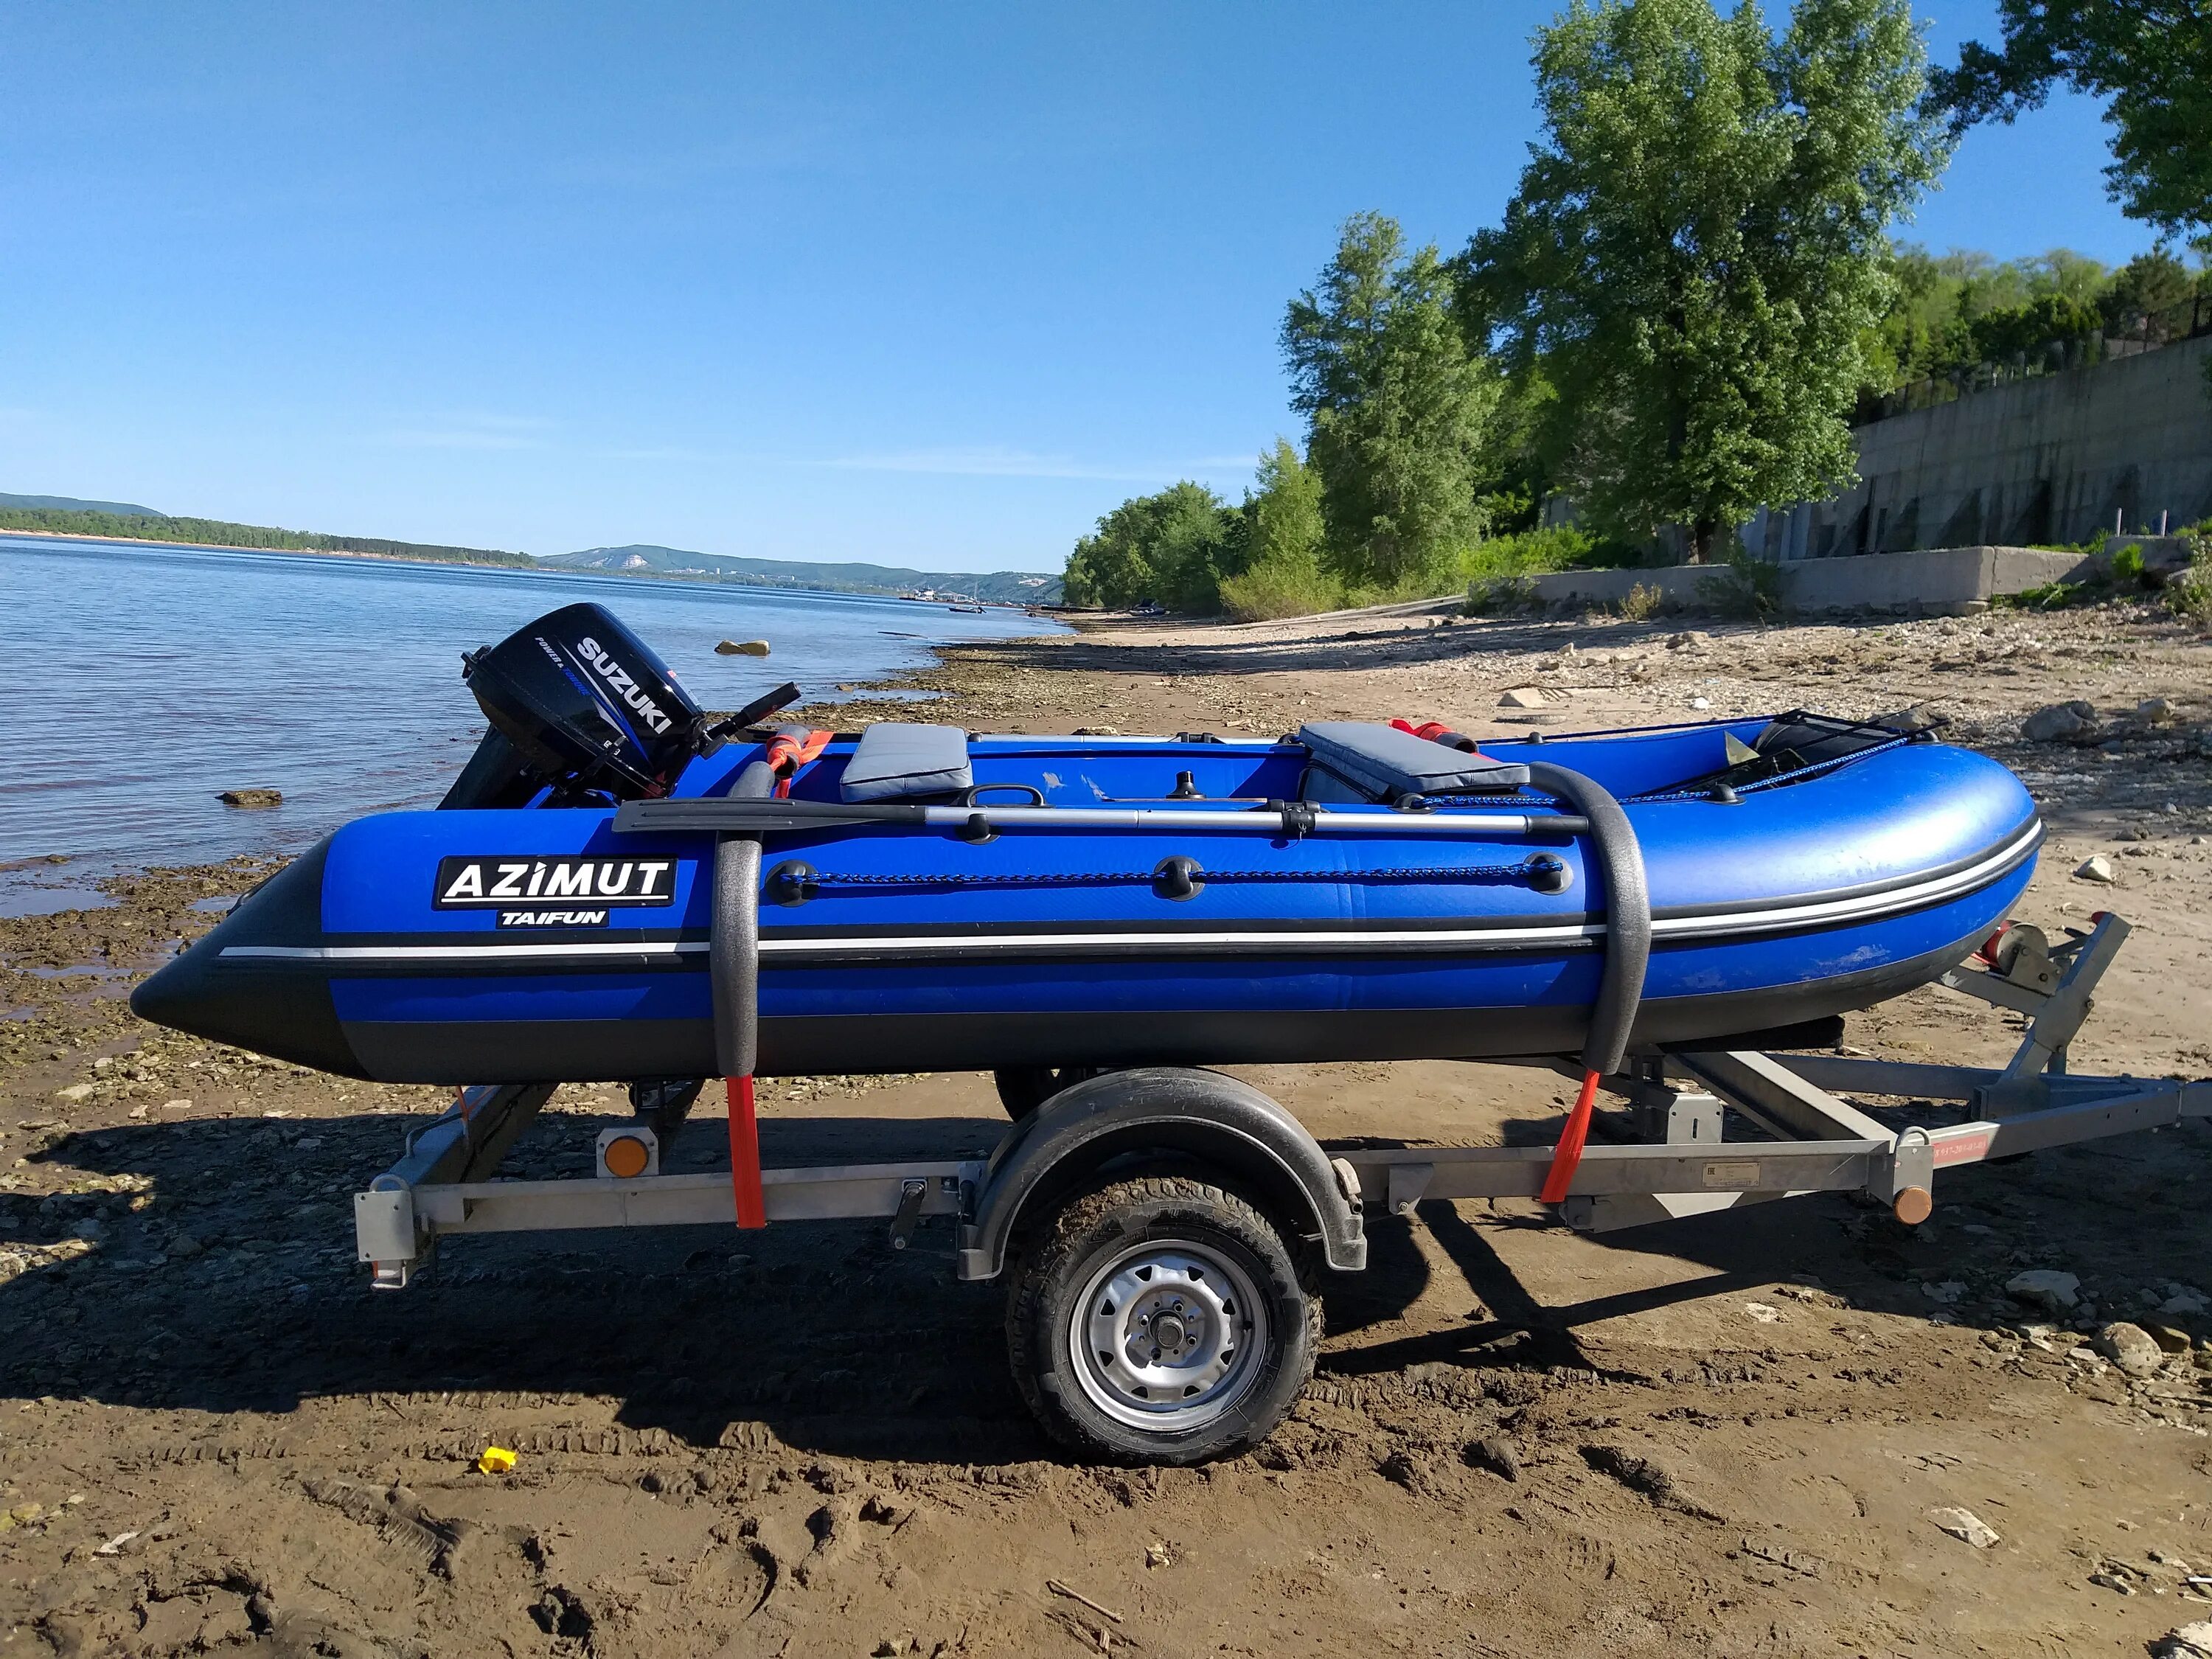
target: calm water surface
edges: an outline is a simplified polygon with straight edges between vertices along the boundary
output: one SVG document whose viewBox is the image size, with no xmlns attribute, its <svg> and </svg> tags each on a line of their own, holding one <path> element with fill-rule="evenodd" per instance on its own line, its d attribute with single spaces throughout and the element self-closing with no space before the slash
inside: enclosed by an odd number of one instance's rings
<svg viewBox="0 0 2212 1659">
<path fill-rule="evenodd" d="M 14 668 L 0 696 L 0 915 L 100 902 L 86 884 L 118 868 L 209 862 L 244 852 L 295 849 L 368 811 L 433 805 L 470 753 L 483 722 L 459 675 L 460 653 L 497 640 L 544 612 L 586 598 L 605 605 L 654 648 L 704 708 L 727 710 L 789 678 L 814 696 L 927 664 L 932 642 L 1038 635 L 1057 625 L 1008 611 L 956 615 L 938 605 L 659 580 L 195 548 L 140 548 L 0 535 L 0 604 Z M 262 812 L 223 807 L 216 793 L 246 786 L 281 789 L 285 804 Z M 775 653 L 768 660 L 714 654 L 720 639 L 767 638 Z"/>
</svg>

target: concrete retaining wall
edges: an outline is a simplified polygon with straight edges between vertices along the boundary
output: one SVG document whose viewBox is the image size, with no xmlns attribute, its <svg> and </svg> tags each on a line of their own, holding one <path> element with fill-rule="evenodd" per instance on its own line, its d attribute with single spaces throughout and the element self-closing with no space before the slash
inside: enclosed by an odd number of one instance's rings
<svg viewBox="0 0 2212 1659">
<path fill-rule="evenodd" d="M 1790 562 L 1781 568 L 1782 602 L 1798 613 L 1869 611 L 1958 614 L 1983 608 L 1992 596 L 2017 592 L 2055 580 L 2083 579 L 2094 562 L 2078 555 L 2017 547 L 1983 545 Z M 1705 585 L 1727 578 L 1724 567 L 1678 566 L 1650 569 L 1567 571 L 1533 578 L 1535 596 L 1548 605 L 1611 606 L 1640 586 L 1658 588 L 1672 604 L 1684 609 L 1710 608 Z"/>
<path fill-rule="evenodd" d="M 1832 501 L 1761 513 L 1744 531 L 1745 545 L 1762 556 L 1790 561 L 2000 541 L 2014 544 L 2081 542 L 2122 520 L 2129 532 L 2155 532 L 2212 517 L 2212 396 L 2207 396 L 2212 336 L 2097 365 L 1994 387 L 1948 404 L 1856 428 L 1860 484 Z"/>
</svg>

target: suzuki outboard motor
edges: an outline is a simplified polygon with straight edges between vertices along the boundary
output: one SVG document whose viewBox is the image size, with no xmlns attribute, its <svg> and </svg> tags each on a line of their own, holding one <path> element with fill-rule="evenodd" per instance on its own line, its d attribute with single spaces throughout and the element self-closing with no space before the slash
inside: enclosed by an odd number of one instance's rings
<svg viewBox="0 0 2212 1659">
<path fill-rule="evenodd" d="M 691 759 L 715 740 L 699 709 L 653 652 L 598 604 L 580 603 L 549 613 L 494 646 L 464 655 L 464 678 L 491 725 L 477 752 L 441 803 L 442 808 L 520 807 L 550 787 L 554 805 L 664 796 Z"/>
</svg>

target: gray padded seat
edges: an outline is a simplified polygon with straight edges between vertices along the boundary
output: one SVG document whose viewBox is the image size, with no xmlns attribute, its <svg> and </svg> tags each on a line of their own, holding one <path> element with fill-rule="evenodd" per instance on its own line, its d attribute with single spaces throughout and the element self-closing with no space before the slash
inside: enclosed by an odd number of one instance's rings
<svg viewBox="0 0 2212 1659">
<path fill-rule="evenodd" d="M 951 726 L 884 722 L 865 729 L 842 774 L 842 795 L 847 803 L 861 803 L 945 793 L 969 787 L 973 782 L 966 731 Z"/>
<path fill-rule="evenodd" d="M 1314 757 L 1302 795 L 1308 801 L 1391 800 L 1402 794 L 1509 793 L 1528 782 L 1527 767 L 1503 764 L 1421 738 L 1385 725 L 1335 720 L 1302 726 L 1296 737 Z"/>
</svg>

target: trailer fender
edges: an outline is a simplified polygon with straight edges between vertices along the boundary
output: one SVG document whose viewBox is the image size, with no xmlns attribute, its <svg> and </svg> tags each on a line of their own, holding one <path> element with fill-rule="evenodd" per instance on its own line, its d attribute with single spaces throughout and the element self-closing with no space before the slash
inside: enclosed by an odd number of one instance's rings
<svg viewBox="0 0 2212 1659">
<path fill-rule="evenodd" d="M 1365 1266 L 1366 1247 L 1355 1188 L 1350 1192 L 1318 1144 L 1285 1109 L 1255 1088 L 1218 1073 L 1182 1067 L 1146 1067 L 1111 1073 L 1071 1086 L 1021 1120 L 995 1151 L 961 1237 L 955 1272 L 962 1281 L 995 1279 L 1006 1265 L 1009 1241 L 1025 1218 L 1043 1214 L 1111 1162 L 1152 1155 L 1217 1170 L 1248 1190 L 1292 1236 L 1317 1244 L 1330 1269 L 1356 1272 Z"/>
</svg>

